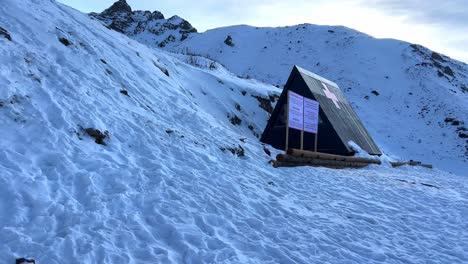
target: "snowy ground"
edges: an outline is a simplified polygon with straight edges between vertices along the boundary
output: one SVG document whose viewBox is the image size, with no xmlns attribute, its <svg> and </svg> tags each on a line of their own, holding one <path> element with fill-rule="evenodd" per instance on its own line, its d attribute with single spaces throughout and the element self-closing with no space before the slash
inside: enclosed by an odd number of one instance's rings
<svg viewBox="0 0 468 264">
<path fill-rule="evenodd" d="M 0 36 L 0 167 L 0 263 L 14 263 L 15 257 L 32 257 L 39 263 L 388 263 L 466 263 L 468 243 L 468 178 L 430 169 L 406 167 L 393 169 L 386 165 L 357 170 L 334 170 L 322 168 L 273 169 L 254 132 L 260 134 L 269 116 L 252 95 L 266 96 L 278 92 L 277 88 L 252 80 L 239 79 L 220 66 L 200 58 L 174 56 L 148 48 L 102 26 L 81 13 L 49 0 L 7 0 L 0 8 L 1 26 L 10 32 L 12 42 Z M 81 128 L 93 128 L 109 132 L 104 145 L 97 144 Z M 233 155 L 227 148 L 240 151 L 242 146 L 246 156 Z M 235 126 L 229 119 L 236 116 L 242 121 Z M 195 68 L 184 61 L 200 65 Z"/>
</svg>

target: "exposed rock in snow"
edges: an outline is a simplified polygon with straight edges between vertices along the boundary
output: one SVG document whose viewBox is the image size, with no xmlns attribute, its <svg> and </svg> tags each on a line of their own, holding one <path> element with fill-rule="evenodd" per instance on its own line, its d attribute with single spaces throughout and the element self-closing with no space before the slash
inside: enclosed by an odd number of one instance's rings
<svg viewBox="0 0 468 264">
<path fill-rule="evenodd" d="M 100 14 L 103 16 L 112 16 L 124 13 L 125 14 L 130 14 L 132 11 L 131 7 L 127 4 L 126 0 L 119 0 L 112 5 L 112 6 L 105 10 Z"/>
<path fill-rule="evenodd" d="M 109 28 L 125 34 L 147 45 L 155 47 L 155 46 L 164 47 L 170 42 L 184 41 L 190 34 L 198 31 L 187 21 L 177 16 L 174 16 L 166 20 L 160 11 L 149 12 L 151 11 L 132 11 L 132 9 L 125 0 L 119 0 L 110 7 L 101 13 L 90 13 L 90 16 L 101 21 L 105 25 Z"/>
<path fill-rule="evenodd" d="M 233 40 L 231 36 L 229 34 L 224 41 L 225 44 L 232 47 L 236 45 L 235 44 L 234 45 Z"/>
<path fill-rule="evenodd" d="M 0 28 L 0 36 L 4 37 L 5 38 L 10 41 L 12 41 L 12 39 L 10 35 L 7 30 L 1 27 Z"/>
</svg>

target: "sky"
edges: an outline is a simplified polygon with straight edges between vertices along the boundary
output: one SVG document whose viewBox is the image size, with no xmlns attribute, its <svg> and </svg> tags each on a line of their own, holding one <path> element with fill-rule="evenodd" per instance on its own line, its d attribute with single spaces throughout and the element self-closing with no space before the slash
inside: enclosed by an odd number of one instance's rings
<svg viewBox="0 0 468 264">
<path fill-rule="evenodd" d="M 468 63 L 468 0 L 322 0 L 199 0 L 195 1 L 177 0 L 126 0 L 133 10 L 159 10 L 167 17 L 177 15 L 187 20 L 200 32 L 217 27 L 244 24 L 255 26 L 287 26 L 305 23 L 324 25 L 341 25 L 358 30 L 378 38 L 392 38 L 422 45 L 451 57 Z M 57 0 L 83 12 L 101 12 L 117 0 Z"/>
</svg>

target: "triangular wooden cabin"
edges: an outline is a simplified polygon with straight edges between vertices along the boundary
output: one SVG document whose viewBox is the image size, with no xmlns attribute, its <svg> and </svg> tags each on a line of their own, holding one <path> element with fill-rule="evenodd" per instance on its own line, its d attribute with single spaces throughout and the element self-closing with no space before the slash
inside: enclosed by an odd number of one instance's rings
<svg viewBox="0 0 468 264">
<path fill-rule="evenodd" d="M 289 90 L 308 98 L 318 101 L 320 105 L 319 113 L 318 140 L 317 151 L 320 152 L 342 155 L 353 155 L 354 151 L 349 146 L 348 142 L 352 141 L 359 145 L 362 149 L 373 155 L 381 155 L 382 153 L 339 88 L 337 84 L 297 66 L 294 66 L 276 106 L 261 137 L 261 141 L 279 149 L 285 149 L 285 139 L 286 129 L 285 125 L 286 117 L 287 91 Z M 300 131 L 289 128 L 289 148 L 300 149 Z M 314 134 L 304 133 L 304 150 L 314 150 Z"/>
</svg>

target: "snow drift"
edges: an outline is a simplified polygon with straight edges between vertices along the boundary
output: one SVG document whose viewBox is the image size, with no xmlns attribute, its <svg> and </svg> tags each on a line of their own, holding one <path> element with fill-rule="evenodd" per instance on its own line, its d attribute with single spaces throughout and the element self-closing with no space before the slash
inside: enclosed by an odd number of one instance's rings
<svg viewBox="0 0 468 264">
<path fill-rule="evenodd" d="M 41 263 L 255 263 L 374 262 L 411 263 L 441 262 L 460 263 L 468 261 L 467 208 L 468 192 L 466 178 L 422 168 L 374 166 L 361 170 L 334 170 L 319 168 L 274 169 L 267 163 L 271 159 L 256 139 L 269 117 L 255 97 L 265 97 L 277 93 L 277 88 L 252 80 L 239 79 L 216 63 L 199 57 L 169 54 L 146 47 L 92 20 L 86 15 L 50 0 L 7 0 L 0 8 L 1 26 L 10 38 L 0 35 L 0 173 L 0 254 L 2 263 L 13 263 L 16 257 L 30 257 Z"/>
</svg>

